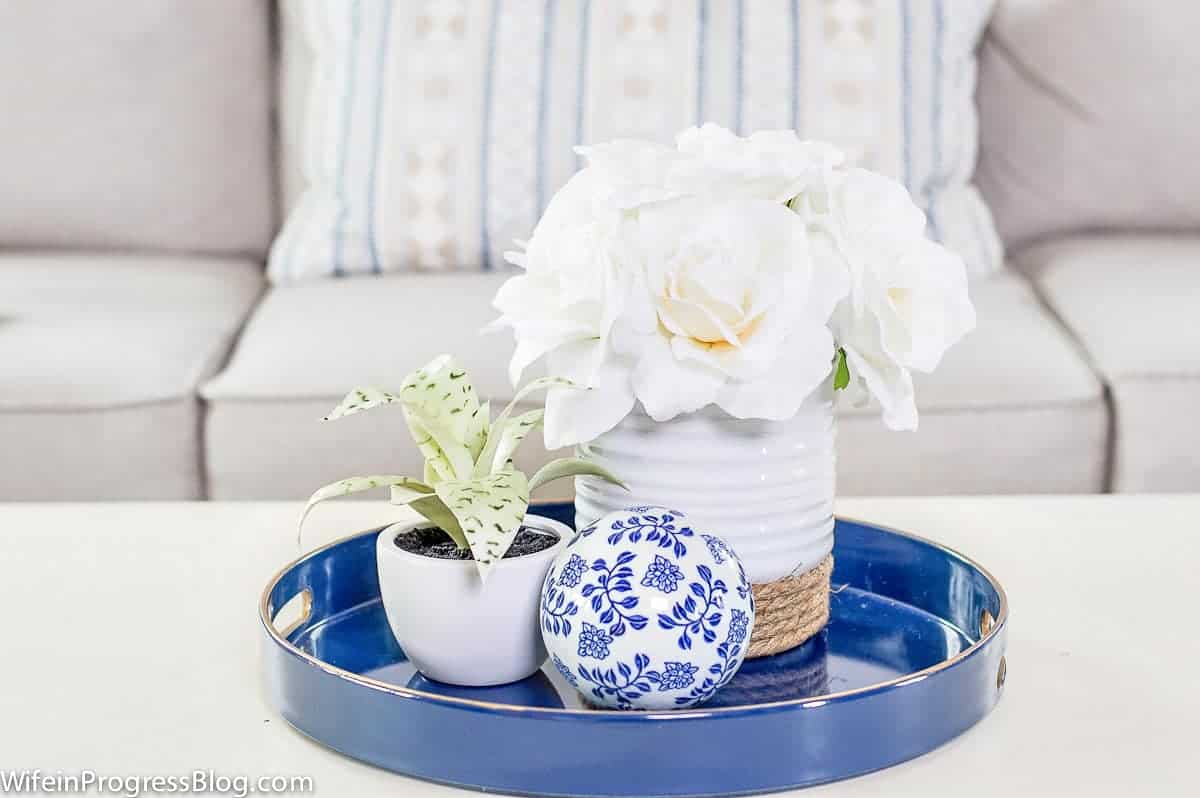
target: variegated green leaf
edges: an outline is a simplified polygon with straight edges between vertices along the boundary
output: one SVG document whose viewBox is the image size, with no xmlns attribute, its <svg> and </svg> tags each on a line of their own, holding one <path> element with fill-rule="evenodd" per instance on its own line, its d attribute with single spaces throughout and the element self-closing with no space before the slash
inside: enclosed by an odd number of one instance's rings
<svg viewBox="0 0 1200 798">
<path fill-rule="evenodd" d="M 332 410 L 323 420 L 331 421 L 382 405 L 395 403 L 400 401 L 400 397 L 396 394 L 369 387 L 355 389 L 348 393 L 339 405 Z"/>
<path fill-rule="evenodd" d="M 468 543 L 456 517 L 446 506 L 441 498 L 435 494 L 428 494 L 407 502 L 410 507 L 449 535 L 459 549 L 468 549 Z"/>
<path fill-rule="evenodd" d="M 509 418 L 518 403 L 527 396 L 535 391 L 557 387 L 576 387 L 574 383 L 568 379 L 556 377 L 543 377 L 532 381 L 516 392 L 515 396 L 490 425 L 485 446 L 476 460 L 474 475 L 478 477 L 490 472 L 500 470 L 511 456 L 511 452 L 502 459 L 497 459 L 496 454 L 510 422 Z M 515 442 L 519 444 L 524 434 Z M 499 466 L 495 465 L 499 461 Z"/>
<path fill-rule="evenodd" d="M 529 482 L 529 490 L 531 494 L 539 487 L 549 482 L 562 478 L 583 475 L 596 476 L 623 488 L 628 489 L 623 482 L 609 471 L 593 462 L 577 458 L 561 458 L 549 462 L 536 472 Z"/>
<path fill-rule="evenodd" d="M 507 419 L 520 401 L 530 394 L 540 390 L 546 390 L 556 387 L 573 388 L 578 387 L 573 381 L 560 377 L 541 377 L 530 382 L 516 392 L 513 398 L 497 418 L 497 422 Z"/>
<path fill-rule="evenodd" d="M 449 355 L 442 355 L 406 377 L 398 394 L 411 432 L 423 454 L 441 479 L 463 479 L 471 474 L 477 454 L 482 448 L 481 428 L 487 425 L 486 409 L 481 406 L 475 391 L 465 371 Z"/>
<path fill-rule="evenodd" d="M 544 410 L 539 408 L 519 415 L 506 421 L 498 428 L 494 426 L 488 437 L 495 439 L 496 443 L 494 450 L 490 450 L 491 462 L 484 462 L 482 458 L 476 465 L 475 477 L 506 470 L 512 457 L 521 443 L 528 435 L 539 427 L 544 417 Z M 485 453 L 490 451 L 486 448 Z"/>
<path fill-rule="evenodd" d="M 431 484 L 446 480 L 453 480 L 459 478 L 463 467 L 473 467 L 469 452 L 465 445 L 452 439 L 445 429 L 440 430 L 442 435 L 441 440 L 428 427 L 424 418 L 405 405 L 403 411 L 411 435 L 425 461 L 424 477 Z"/>
<path fill-rule="evenodd" d="M 474 459 L 479 457 L 486 444 L 490 426 L 490 402 L 484 402 L 472 416 L 468 425 L 466 442 L 470 456 Z"/>
<path fill-rule="evenodd" d="M 457 520 L 477 565 L 481 578 L 486 579 L 491 567 L 500 561 L 511 545 L 524 519 L 529 499 L 528 486 L 524 473 L 513 471 L 467 480 L 441 482 L 435 486 L 437 495 Z"/>
<path fill-rule="evenodd" d="M 408 504 L 414 500 L 422 497 L 431 495 L 434 489 L 426 484 L 418 483 L 422 485 L 420 490 L 404 485 L 392 484 L 390 503 L 397 505 L 404 505 Z"/>
<path fill-rule="evenodd" d="M 304 522 L 311 511 L 316 505 L 326 500 L 381 487 L 393 487 L 393 496 L 395 489 L 400 488 L 424 494 L 433 494 L 433 487 L 407 476 L 399 475 L 373 475 L 347 478 L 325 486 L 319 489 L 310 496 L 298 524 L 297 535 L 297 544 L 301 545 L 301 537 Z"/>
</svg>

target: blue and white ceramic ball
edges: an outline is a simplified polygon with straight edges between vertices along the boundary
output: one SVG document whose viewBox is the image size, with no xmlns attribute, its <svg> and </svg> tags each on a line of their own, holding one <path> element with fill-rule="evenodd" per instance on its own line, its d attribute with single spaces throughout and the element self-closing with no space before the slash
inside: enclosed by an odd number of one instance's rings
<svg viewBox="0 0 1200 798">
<path fill-rule="evenodd" d="M 722 539 L 691 529 L 683 513 L 661 507 L 638 506 L 610 513 L 578 534 L 557 557 L 544 582 L 540 612 L 543 640 L 557 670 L 593 704 L 613 708 L 664 709 L 685 708 L 704 702 L 732 678 L 742 663 L 754 622 L 753 595 L 740 561 Z"/>
</svg>

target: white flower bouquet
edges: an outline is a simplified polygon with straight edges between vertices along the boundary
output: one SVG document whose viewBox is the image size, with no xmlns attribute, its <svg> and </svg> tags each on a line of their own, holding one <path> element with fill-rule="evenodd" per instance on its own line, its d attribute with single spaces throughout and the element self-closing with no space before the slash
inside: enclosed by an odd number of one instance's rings
<svg viewBox="0 0 1200 798">
<path fill-rule="evenodd" d="M 548 372 L 591 390 L 552 389 L 546 401 L 546 445 L 553 448 L 589 441 L 613 428 L 640 403 L 651 418 L 661 422 L 714 404 L 736 419 L 788 420 L 825 381 L 878 401 L 887 427 L 914 430 L 918 420 L 911 372 L 934 370 L 945 351 L 975 325 L 962 259 L 926 237 L 925 217 L 902 185 L 884 176 L 849 166 L 833 146 L 800 140 L 793 131 L 765 131 L 743 139 L 716 125 L 681 132 L 674 148 L 629 139 L 579 149 L 588 162 L 553 198 L 524 248 L 507 256 L 525 271 L 507 281 L 495 298 L 499 326 L 512 327 L 517 342 L 510 370 L 514 384 L 529 365 L 545 357 Z"/>
<path fill-rule="evenodd" d="M 525 272 L 509 279 L 495 297 L 499 327 L 511 327 L 517 340 L 510 373 L 515 383 L 528 366 L 544 358 L 549 373 L 589 390 L 550 389 L 546 402 L 545 435 L 549 449 L 578 443 L 581 459 L 623 475 L 629 494 L 585 476 L 576 480 L 576 524 L 586 524 L 629 503 L 669 506 L 687 513 L 694 525 L 731 543 L 744 564 L 760 608 L 747 656 L 762 656 L 792 648 L 820 630 L 828 619 L 834 531 L 834 396 L 837 389 L 878 401 L 887 427 L 914 430 L 918 421 L 912 373 L 935 369 L 946 350 L 976 322 L 961 258 L 926 238 L 926 219 L 902 185 L 881 175 L 847 165 L 835 147 L 801 140 L 791 131 L 760 132 L 745 139 L 708 124 L 679 134 L 675 148 L 628 140 L 580 149 L 588 164 L 554 196 L 524 249 L 508 257 Z"/>
</svg>

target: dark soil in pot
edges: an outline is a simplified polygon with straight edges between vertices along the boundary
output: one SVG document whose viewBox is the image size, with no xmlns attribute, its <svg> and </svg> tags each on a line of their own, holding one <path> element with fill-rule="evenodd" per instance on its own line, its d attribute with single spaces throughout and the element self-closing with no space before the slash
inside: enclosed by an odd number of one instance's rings
<svg viewBox="0 0 1200 798">
<path fill-rule="evenodd" d="M 411 530 L 397 535 L 394 540 L 395 545 L 401 549 L 414 554 L 440 559 L 457 560 L 473 560 L 473 554 L 468 550 L 460 550 L 451 538 L 441 528 L 425 527 Z M 557 535 L 523 525 L 503 559 L 507 559 L 537 553 L 553 547 L 559 540 Z"/>
</svg>

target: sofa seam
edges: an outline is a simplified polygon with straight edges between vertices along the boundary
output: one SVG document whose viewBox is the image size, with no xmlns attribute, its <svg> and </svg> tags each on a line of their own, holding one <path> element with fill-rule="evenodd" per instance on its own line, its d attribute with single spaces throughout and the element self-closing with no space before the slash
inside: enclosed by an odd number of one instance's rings
<svg viewBox="0 0 1200 798">
<path fill-rule="evenodd" d="M 989 406 L 971 406 L 965 405 L 932 407 L 918 410 L 921 415 L 988 413 L 1011 411 L 1024 412 L 1033 412 L 1051 410 L 1068 410 L 1074 408 L 1086 408 L 1098 405 L 1103 406 L 1104 398 L 1101 393 L 1094 396 L 1069 399 L 1060 399 L 1019 403 L 1007 403 Z M 296 404 L 304 402 L 328 402 L 335 403 L 341 399 L 342 395 L 329 394 L 317 396 L 239 397 L 206 397 L 205 402 L 210 405 L 226 404 L 241 405 L 266 405 L 279 403 Z M 852 412 L 838 416 L 845 419 L 868 418 L 878 414 L 869 412 Z M 525 406 L 527 402 L 519 402 L 517 406 Z"/>
<path fill-rule="evenodd" d="M 83 413 L 101 413 L 131 410 L 174 404 L 199 399 L 198 394 L 193 392 L 169 396 L 135 400 L 127 402 L 84 405 L 69 407 L 46 407 L 26 405 L 10 406 L 0 406 L 0 415 L 46 414 L 51 415 L 67 415 Z"/>
<path fill-rule="evenodd" d="M 1128 372 L 1112 373 L 1107 375 L 1114 385 L 1133 382 L 1164 383 L 1176 382 L 1185 383 L 1200 382 L 1200 372 L 1183 371 L 1175 373 L 1157 372 Z"/>
<path fill-rule="evenodd" d="M 1106 411 L 1106 425 L 1104 453 L 1105 460 L 1101 482 L 1101 492 L 1107 494 L 1112 493 L 1117 468 L 1119 423 L 1118 410 L 1113 393 L 1111 378 L 1100 366 L 1091 350 L 1087 347 L 1078 330 L 1066 320 L 1044 291 L 1039 281 L 1030 276 L 1025 277 L 1035 300 L 1061 332 L 1077 355 L 1092 374 L 1101 388 L 1100 399 Z"/>
<path fill-rule="evenodd" d="M 193 397 L 197 406 L 196 432 L 197 438 L 197 456 L 200 478 L 200 495 L 206 500 L 211 499 L 208 459 L 209 448 L 208 433 L 209 401 L 204 394 L 204 387 L 227 369 L 247 327 L 269 291 L 269 286 L 264 282 L 259 285 L 258 292 L 225 337 L 222 346 L 215 349 L 209 363 L 201 370 L 193 390 Z"/>
</svg>

